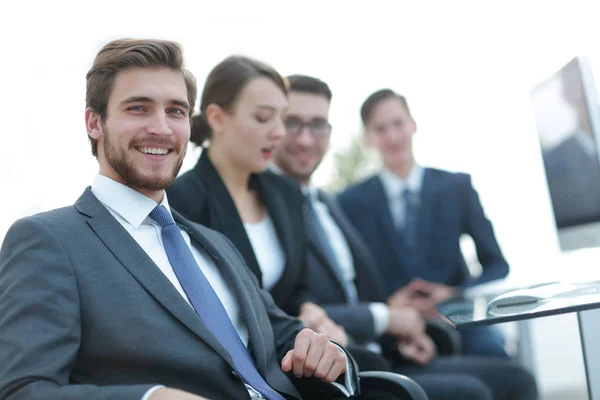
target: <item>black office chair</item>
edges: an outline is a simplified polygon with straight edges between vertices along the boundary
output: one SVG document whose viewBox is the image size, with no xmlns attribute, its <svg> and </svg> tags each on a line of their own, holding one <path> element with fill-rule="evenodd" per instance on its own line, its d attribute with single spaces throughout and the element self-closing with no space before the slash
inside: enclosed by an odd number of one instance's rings
<svg viewBox="0 0 600 400">
<path fill-rule="evenodd" d="M 357 394 L 364 390 L 374 389 L 387 392 L 401 400 L 428 400 L 428 397 L 420 385 L 413 380 L 403 375 L 391 372 L 379 371 L 365 371 L 359 372 L 358 366 L 355 361 L 350 355 L 349 359 L 353 366 L 355 373 L 351 378 L 354 386 L 357 390 Z"/>
<path fill-rule="evenodd" d="M 427 322 L 426 328 L 426 332 L 432 339 L 436 345 L 437 349 L 439 355 L 457 355 L 461 353 L 462 347 L 462 342 L 460 334 L 457 330 L 441 320 L 432 320 Z"/>
<path fill-rule="evenodd" d="M 406 376 L 391 372 L 379 371 L 359 371 L 358 365 L 350 353 L 346 351 L 353 373 L 349 380 L 353 390 L 357 397 L 362 391 L 366 391 L 371 389 L 386 392 L 401 400 L 428 400 L 427 395 L 418 383 Z M 310 399 L 325 399 L 335 395 L 339 396 L 343 390 L 338 386 L 330 384 L 323 384 L 323 382 L 315 380 L 312 389 L 319 389 L 315 392 L 310 393 Z"/>
<path fill-rule="evenodd" d="M 359 372 L 359 383 L 361 390 L 373 389 L 384 390 L 392 394 L 400 399 L 413 400 L 429 400 L 425 392 L 420 385 L 413 380 L 403 375 L 390 372 L 374 371 Z"/>
</svg>

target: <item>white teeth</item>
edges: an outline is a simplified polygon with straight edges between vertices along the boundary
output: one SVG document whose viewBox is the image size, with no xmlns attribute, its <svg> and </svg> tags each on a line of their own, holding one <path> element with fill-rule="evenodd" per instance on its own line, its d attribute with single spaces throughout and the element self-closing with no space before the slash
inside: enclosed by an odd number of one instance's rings
<svg viewBox="0 0 600 400">
<path fill-rule="evenodd" d="M 164 155 L 168 153 L 168 149 L 160 148 L 150 148 L 144 147 L 139 149 L 142 153 L 149 154 L 160 155 Z"/>
</svg>

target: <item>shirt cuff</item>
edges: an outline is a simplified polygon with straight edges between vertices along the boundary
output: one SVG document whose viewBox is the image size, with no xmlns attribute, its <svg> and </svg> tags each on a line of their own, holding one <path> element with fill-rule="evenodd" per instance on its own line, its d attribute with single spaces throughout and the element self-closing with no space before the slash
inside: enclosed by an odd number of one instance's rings
<svg viewBox="0 0 600 400">
<path fill-rule="evenodd" d="M 148 400 L 150 397 L 157 389 L 163 388 L 166 386 L 160 385 L 156 385 L 148 390 L 141 399 L 142 400 Z"/>
<path fill-rule="evenodd" d="M 389 309 L 385 303 L 369 303 L 368 306 L 373 318 L 374 325 L 374 329 L 377 336 L 382 335 L 387 330 L 389 323 Z"/>
</svg>

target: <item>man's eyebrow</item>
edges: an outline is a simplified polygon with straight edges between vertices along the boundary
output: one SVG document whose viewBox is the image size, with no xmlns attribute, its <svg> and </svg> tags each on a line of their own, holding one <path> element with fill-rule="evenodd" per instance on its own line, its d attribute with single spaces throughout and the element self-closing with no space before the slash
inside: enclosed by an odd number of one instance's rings
<svg viewBox="0 0 600 400">
<path fill-rule="evenodd" d="M 120 103 L 120 105 L 125 105 L 133 103 L 154 103 L 155 101 L 153 98 L 145 96 L 132 96 L 127 98 Z M 189 110 L 189 103 L 184 100 L 172 99 L 167 103 L 174 105 L 176 105 Z"/>
<path fill-rule="evenodd" d="M 183 100 L 172 99 L 169 103 L 175 105 L 177 105 L 185 109 L 185 110 L 189 110 L 189 104 L 187 101 Z"/>
<path fill-rule="evenodd" d="M 148 103 L 153 102 L 155 101 L 151 98 L 146 96 L 131 96 L 120 102 L 120 105 L 125 105 L 133 103 Z"/>
</svg>

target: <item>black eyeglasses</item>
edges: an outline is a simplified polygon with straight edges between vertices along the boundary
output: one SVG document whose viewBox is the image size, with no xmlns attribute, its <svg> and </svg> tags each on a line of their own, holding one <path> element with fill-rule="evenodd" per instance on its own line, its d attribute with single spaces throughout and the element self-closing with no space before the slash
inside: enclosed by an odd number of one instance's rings
<svg viewBox="0 0 600 400">
<path fill-rule="evenodd" d="M 291 117 L 285 118 L 285 126 L 286 130 L 289 135 L 297 136 L 301 134 L 304 128 L 304 127 L 308 127 L 310 132 L 312 136 L 317 138 L 326 136 L 330 134 L 332 128 L 330 123 L 325 120 L 315 120 L 308 122 L 304 122 L 297 118 Z"/>
</svg>

